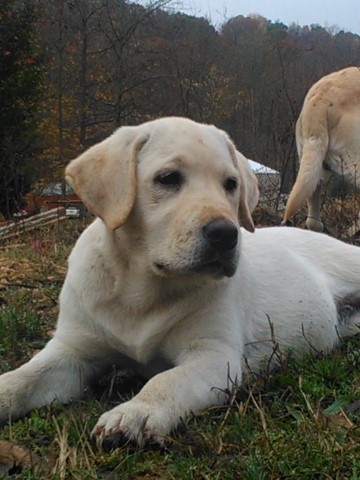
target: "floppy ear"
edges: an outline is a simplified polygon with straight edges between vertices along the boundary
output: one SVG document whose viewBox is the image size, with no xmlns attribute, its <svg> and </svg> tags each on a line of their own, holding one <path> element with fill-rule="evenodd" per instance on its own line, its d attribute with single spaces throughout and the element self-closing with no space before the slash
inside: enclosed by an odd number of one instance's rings
<svg viewBox="0 0 360 480">
<path fill-rule="evenodd" d="M 229 146 L 235 166 L 237 167 L 240 178 L 240 195 L 238 215 L 240 224 L 247 230 L 254 233 L 255 228 L 251 214 L 257 205 L 259 198 L 258 180 L 250 167 L 248 160 L 241 153 L 237 151 L 231 140 L 227 138 Z"/>
<path fill-rule="evenodd" d="M 90 148 L 77 158 L 70 162 L 65 171 L 65 178 L 90 211 L 101 218 L 109 229 L 114 230 L 124 224 L 134 204 L 136 193 L 136 165 L 137 155 L 149 136 L 139 134 L 139 127 L 121 127 L 110 137 Z"/>
<path fill-rule="evenodd" d="M 246 199 L 250 213 L 252 213 L 257 205 L 259 200 L 259 189 L 258 180 L 251 168 L 248 159 L 238 151 L 236 149 L 236 158 L 239 171 L 243 181 L 246 193 L 245 192 Z"/>
</svg>

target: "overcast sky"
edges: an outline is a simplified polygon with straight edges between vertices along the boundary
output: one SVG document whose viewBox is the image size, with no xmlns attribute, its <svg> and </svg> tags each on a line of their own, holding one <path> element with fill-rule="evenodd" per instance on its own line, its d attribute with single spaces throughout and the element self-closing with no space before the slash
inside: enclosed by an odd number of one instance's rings
<svg viewBox="0 0 360 480">
<path fill-rule="evenodd" d="M 181 0 L 183 7 L 181 10 L 190 15 L 207 17 L 214 25 L 219 25 L 230 18 L 239 15 L 246 15 L 257 13 L 272 21 L 278 20 L 287 25 L 293 22 L 303 25 L 319 24 L 325 27 L 329 27 L 336 25 L 341 29 L 355 33 L 360 34 L 360 0 L 246 0 Z"/>
</svg>

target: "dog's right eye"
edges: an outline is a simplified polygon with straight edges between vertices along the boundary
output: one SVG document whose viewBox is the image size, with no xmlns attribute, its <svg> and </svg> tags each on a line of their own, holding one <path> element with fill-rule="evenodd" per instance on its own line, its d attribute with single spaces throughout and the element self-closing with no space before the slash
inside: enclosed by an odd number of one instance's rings
<svg viewBox="0 0 360 480">
<path fill-rule="evenodd" d="M 235 192 L 236 188 L 237 189 L 238 184 L 237 179 L 229 177 L 225 182 L 224 187 L 226 191 L 226 192 L 231 193 Z"/>
<path fill-rule="evenodd" d="M 166 187 L 176 189 L 180 188 L 183 182 L 183 178 L 182 174 L 178 171 L 171 171 L 169 172 L 162 172 L 155 176 L 154 181 L 155 184 L 159 184 Z"/>
</svg>

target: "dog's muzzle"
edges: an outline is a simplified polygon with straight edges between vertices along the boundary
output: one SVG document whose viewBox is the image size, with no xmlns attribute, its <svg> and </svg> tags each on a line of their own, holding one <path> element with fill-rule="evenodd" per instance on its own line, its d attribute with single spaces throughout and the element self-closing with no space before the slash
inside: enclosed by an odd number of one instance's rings
<svg viewBox="0 0 360 480">
<path fill-rule="evenodd" d="M 196 271 L 210 274 L 218 276 L 226 276 L 230 277 L 234 275 L 237 266 L 238 254 L 237 246 L 238 242 L 238 228 L 235 224 L 228 220 L 222 219 L 216 219 L 206 224 L 202 229 L 202 233 L 204 241 L 204 246 L 200 261 L 196 267 Z"/>
</svg>

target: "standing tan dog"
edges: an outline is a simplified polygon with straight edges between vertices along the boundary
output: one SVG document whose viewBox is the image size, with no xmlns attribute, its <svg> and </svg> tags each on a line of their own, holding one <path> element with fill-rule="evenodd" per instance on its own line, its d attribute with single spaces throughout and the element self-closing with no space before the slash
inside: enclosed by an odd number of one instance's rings
<svg viewBox="0 0 360 480">
<path fill-rule="evenodd" d="M 325 76 L 311 87 L 305 98 L 302 110 L 296 125 L 296 141 L 300 164 L 299 172 L 286 206 L 283 223 L 287 223 L 307 201 L 308 209 L 306 224 L 309 229 L 317 231 L 323 231 L 323 224 L 320 218 L 320 204 L 321 182 L 322 176 L 332 172 L 343 176 L 348 183 L 357 186 L 360 182 L 360 69 L 356 67 L 350 67 Z"/>
<path fill-rule="evenodd" d="M 227 135 L 213 126 L 199 124 L 183 118 L 165 118 L 134 127 L 122 127 L 109 138 L 87 151 L 67 167 L 66 176 L 85 203 L 99 217 L 82 234 L 70 255 L 68 271 L 60 297 L 60 312 L 55 334 L 42 351 L 21 367 L 0 376 L 0 421 L 17 418 L 36 408 L 58 401 L 65 403 L 80 397 L 87 385 L 116 365 L 120 368 L 131 366 L 150 378 L 137 395 L 101 415 L 92 432 L 100 438 L 118 433 L 141 446 L 149 439 L 160 443 L 189 412 L 225 402 L 230 381 L 240 380 L 248 365 L 255 371 L 273 356 L 273 332 L 281 349 L 290 348 L 297 356 L 309 350 L 328 351 L 337 344 L 341 335 L 356 333 L 359 316 L 356 308 L 360 301 L 360 249 L 318 233 L 281 227 L 255 230 L 250 213 L 258 199 L 257 183 L 245 158 L 237 151 Z"/>
</svg>

